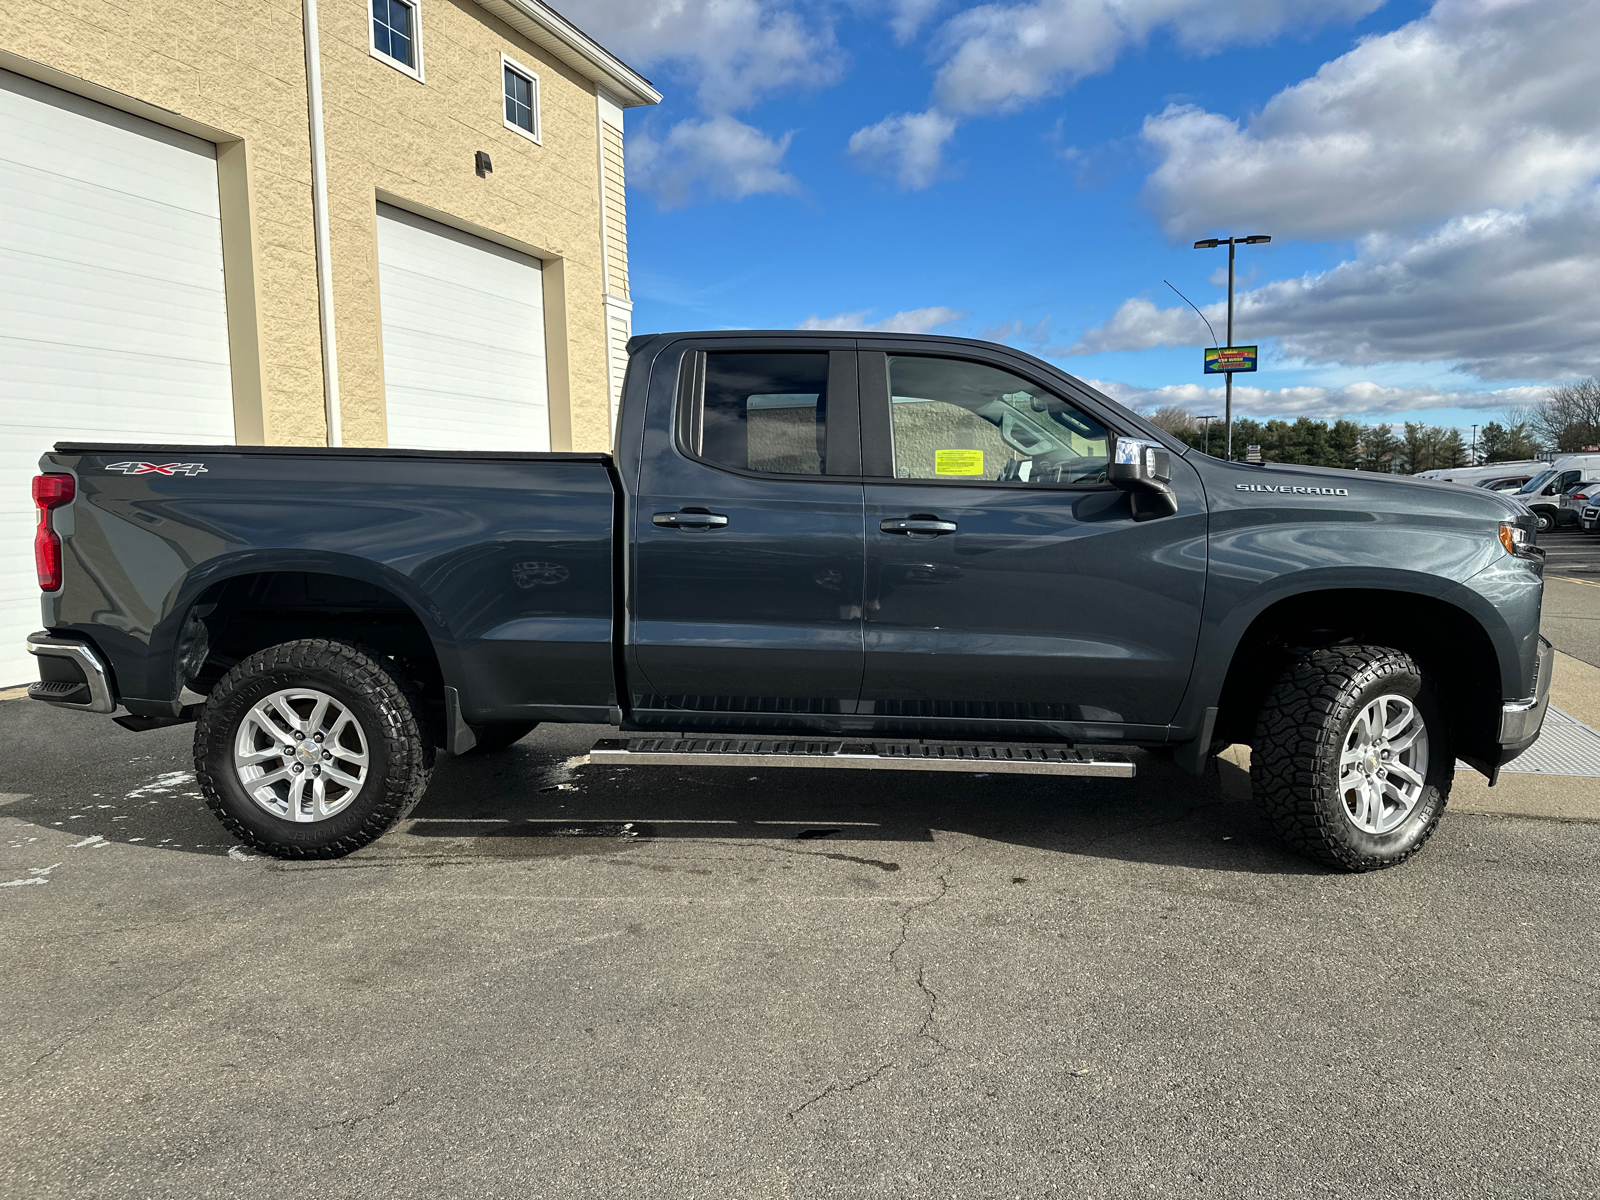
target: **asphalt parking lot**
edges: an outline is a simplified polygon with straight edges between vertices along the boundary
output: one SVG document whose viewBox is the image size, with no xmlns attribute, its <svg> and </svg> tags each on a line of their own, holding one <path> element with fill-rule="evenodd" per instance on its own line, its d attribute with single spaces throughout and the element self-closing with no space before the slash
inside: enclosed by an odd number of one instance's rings
<svg viewBox="0 0 1600 1200">
<path fill-rule="evenodd" d="M 1600 967 L 1596 955 L 1600 823 L 1451 811 L 1425 853 L 1400 869 L 1361 877 L 1335 876 L 1286 855 L 1266 838 L 1226 772 L 1198 782 L 1143 754 L 1136 781 L 573 767 L 596 730 L 546 727 L 499 757 L 445 761 L 414 818 L 374 847 L 336 863 L 284 864 L 234 848 L 197 799 L 184 727 L 133 735 L 95 718 L 0 701 L 0 892 L 9 1001 L 0 1065 L 4 1195 L 34 1197 L 808 1197 L 813 1196 L 1592 1197 L 1600 1187 Z M 1596 664 L 1587 632 L 1600 617 L 1600 586 L 1553 581 L 1548 631 L 1575 660 Z M 1600 580 L 1600 538 L 1554 536 L 1550 574 Z"/>
</svg>

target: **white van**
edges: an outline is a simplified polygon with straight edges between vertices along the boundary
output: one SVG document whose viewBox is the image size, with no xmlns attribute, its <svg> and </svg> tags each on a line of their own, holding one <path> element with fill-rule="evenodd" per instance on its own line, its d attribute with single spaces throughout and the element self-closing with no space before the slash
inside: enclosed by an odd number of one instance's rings
<svg viewBox="0 0 1600 1200">
<path fill-rule="evenodd" d="M 1547 533 L 1561 523 L 1561 495 L 1577 483 L 1600 478 L 1600 453 L 1562 455 L 1510 497 L 1528 506 L 1539 519 L 1539 533 Z"/>
<path fill-rule="evenodd" d="M 1489 464 L 1484 466 L 1437 469 L 1418 473 L 1415 478 L 1474 485 L 1484 480 L 1521 474 L 1535 476 L 1549 469 L 1550 463 L 1537 460 L 1524 460 Z"/>
</svg>

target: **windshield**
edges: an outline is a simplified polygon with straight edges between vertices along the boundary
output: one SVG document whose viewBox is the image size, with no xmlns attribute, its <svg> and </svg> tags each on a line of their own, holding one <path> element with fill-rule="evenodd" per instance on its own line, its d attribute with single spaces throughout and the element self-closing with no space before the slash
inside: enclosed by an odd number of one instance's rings
<svg viewBox="0 0 1600 1200">
<path fill-rule="evenodd" d="M 1557 473 L 1552 469 L 1536 476 L 1525 484 L 1516 494 L 1520 495 L 1534 493 L 1538 491 Z"/>
</svg>

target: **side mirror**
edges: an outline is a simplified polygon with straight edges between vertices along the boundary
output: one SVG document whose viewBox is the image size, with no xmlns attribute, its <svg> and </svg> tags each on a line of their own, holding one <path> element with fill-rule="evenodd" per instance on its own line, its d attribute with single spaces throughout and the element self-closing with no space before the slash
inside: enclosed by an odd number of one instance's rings
<svg viewBox="0 0 1600 1200">
<path fill-rule="evenodd" d="M 1177 499 L 1170 486 L 1171 472 L 1170 454 L 1166 448 L 1154 442 L 1118 437 L 1116 441 L 1111 461 L 1108 467 L 1108 479 L 1114 486 L 1128 493 L 1135 521 L 1144 521 L 1174 514 L 1178 509 Z"/>
<path fill-rule="evenodd" d="M 1555 495 L 1555 485 L 1547 485 L 1543 490 L 1542 495 Z"/>
</svg>

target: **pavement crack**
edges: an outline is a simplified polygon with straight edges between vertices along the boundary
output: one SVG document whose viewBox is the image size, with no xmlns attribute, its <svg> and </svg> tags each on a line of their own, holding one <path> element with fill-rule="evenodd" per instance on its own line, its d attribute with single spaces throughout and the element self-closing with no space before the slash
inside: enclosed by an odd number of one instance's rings
<svg viewBox="0 0 1600 1200">
<path fill-rule="evenodd" d="M 953 857 L 941 861 L 936 879 L 938 890 L 931 897 L 902 909 L 899 914 L 899 939 L 886 957 L 892 971 L 898 974 L 901 970 L 900 958 L 910 941 L 912 917 L 916 912 L 928 910 L 941 901 L 949 891 Z M 924 1000 L 925 1013 L 917 1032 L 918 1037 L 932 1043 L 939 1053 L 949 1050 L 949 1046 L 937 1033 L 940 999 L 937 992 L 927 983 L 926 964 L 918 962 L 914 981 Z"/>
<path fill-rule="evenodd" d="M 835 1082 L 787 1113 L 787 1120 L 794 1121 L 797 1115 L 831 1095 L 849 1093 L 873 1081 L 897 1064 L 891 1063 L 884 1063 L 865 1075 L 846 1083 Z"/>
<path fill-rule="evenodd" d="M 310 1127 L 313 1132 L 337 1127 L 347 1129 L 375 1118 L 396 1105 L 405 1097 L 422 1089 L 418 1088 L 410 1088 L 397 1094 L 390 1099 L 380 1104 L 370 1112 L 343 1118 Z"/>
</svg>

